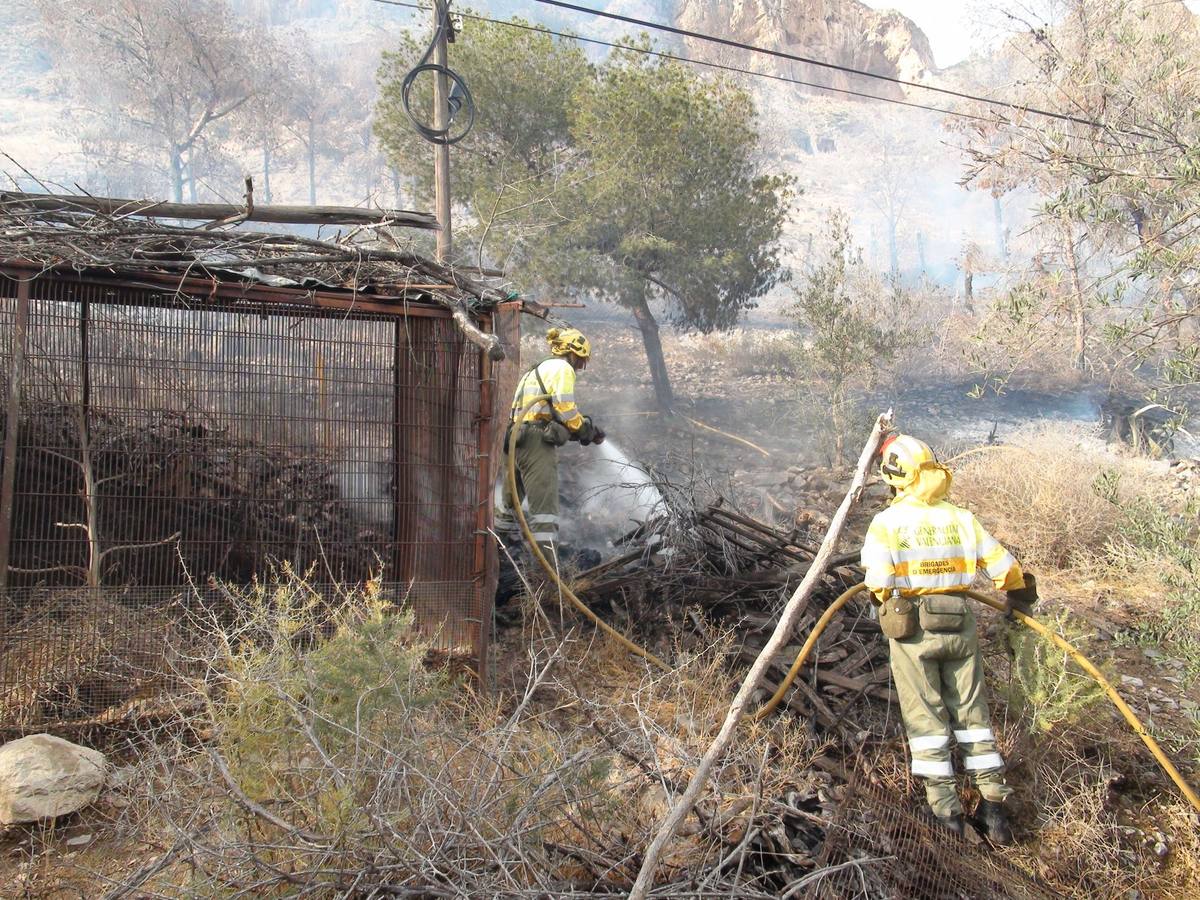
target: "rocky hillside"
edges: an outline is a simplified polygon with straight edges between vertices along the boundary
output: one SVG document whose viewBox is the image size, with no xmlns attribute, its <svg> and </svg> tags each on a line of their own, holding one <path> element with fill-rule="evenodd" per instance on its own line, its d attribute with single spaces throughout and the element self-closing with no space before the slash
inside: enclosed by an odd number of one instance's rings
<svg viewBox="0 0 1200 900">
<path fill-rule="evenodd" d="M 873 10 L 857 0 L 678 0 L 676 19 L 679 27 L 725 36 L 747 43 L 810 57 L 905 80 L 924 80 L 937 71 L 927 37 L 913 21 L 892 10 Z M 835 88 L 864 89 L 868 84 L 872 93 L 903 96 L 903 88 L 820 67 L 705 44 L 688 48 L 703 57 Z"/>
</svg>

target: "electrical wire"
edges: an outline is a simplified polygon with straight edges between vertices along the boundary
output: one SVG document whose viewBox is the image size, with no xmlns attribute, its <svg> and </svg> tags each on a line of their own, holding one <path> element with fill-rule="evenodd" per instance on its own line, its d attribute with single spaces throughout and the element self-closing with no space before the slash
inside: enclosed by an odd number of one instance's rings
<svg viewBox="0 0 1200 900">
<path fill-rule="evenodd" d="M 994 114 L 990 116 L 921 103 L 916 101 L 881 96 L 870 92 L 832 86 L 786 76 L 752 70 L 736 66 L 688 57 L 673 53 L 613 42 L 555 30 L 543 25 L 496 19 L 472 13 L 459 13 L 460 18 L 526 31 L 544 34 L 562 39 L 625 51 L 730 73 L 780 82 L 843 95 L 937 113 L 950 117 L 992 124 L 1003 124 L 1026 130 L 1037 130 L 1035 126 L 1009 121 Z M 380 4 L 428 12 L 432 8 L 404 0 L 372 0 Z M 989 101 L 995 105 L 1026 112 L 1025 108 L 999 101 Z M 1123 144 L 1092 138 L 1096 143 L 1126 149 Z M 1127 132 L 1138 136 L 1151 137 L 1140 132 Z"/>
<path fill-rule="evenodd" d="M 437 24 L 429 44 L 417 65 L 406 74 L 401 85 L 401 98 L 404 112 L 419 134 L 428 142 L 440 145 L 453 145 L 464 139 L 473 127 L 476 116 L 476 107 L 469 89 L 462 77 L 447 66 L 429 62 L 439 41 L 450 32 L 449 0 L 434 0 L 434 10 L 438 12 Z M 434 128 L 419 120 L 412 108 L 411 91 L 418 77 L 426 72 L 446 78 L 452 84 L 450 99 L 458 99 L 458 107 L 466 109 L 466 123 L 456 135 L 451 132 L 451 122 L 447 122 L 445 128 Z"/>
<path fill-rule="evenodd" d="M 867 92 L 832 86 L 781 75 L 756 71 L 736 66 L 683 56 L 677 54 L 603 40 L 555 30 L 543 25 L 496 19 L 472 13 L 458 13 L 460 18 L 527 31 L 545 34 L 563 39 L 665 59 L 737 74 L 770 80 L 863 99 L 879 101 L 965 119 L 995 124 L 996 120 L 992 117 L 925 104 L 914 101 L 885 97 Z M 401 0 L 372 0 L 379 4 L 429 12 L 431 7 Z"/>
<path fill-rule="evenodd" d="M 983 96 L 880 74 L 822 60 L 742 42 L 705 33 L 582 6 L 560 0 L 535 0 L 539 3 L 679 36 L 846 73 L 949 96 L 1068 122 L 1103 129 L 1108 127 L 1097 121 L 1067 114 L 999 100 Z M 1152 135 L 1128 130 L 1126 133 L 1154 140 Z"/>
</svg>

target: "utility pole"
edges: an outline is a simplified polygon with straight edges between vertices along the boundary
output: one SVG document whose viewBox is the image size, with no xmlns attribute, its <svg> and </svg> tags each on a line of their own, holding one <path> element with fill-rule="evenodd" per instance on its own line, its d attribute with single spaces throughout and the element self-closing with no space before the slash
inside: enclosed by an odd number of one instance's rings
<svg viewBox="0 0 1200 900">
<path fill-rule="evenodd" d="M 450 24 L 448 13 L 449 0 L 435 0 L 433 10 L 436 39 L 433 58 L 434 64 L 442 68 L 434 72 L 433 117 L 434 130 L 448 129 L 450 121 L 448 80 L 445 74 L 447 63 L 447 41 Z M 434 167 L 436 215 L 440 228 L 437 235 L 436 250 L 437 262 L 449 264 L 452 247 L 451 236 L 451 211 L 449 169 L 449 146 L 446 142 L 434 143 Z"/>
</svg>

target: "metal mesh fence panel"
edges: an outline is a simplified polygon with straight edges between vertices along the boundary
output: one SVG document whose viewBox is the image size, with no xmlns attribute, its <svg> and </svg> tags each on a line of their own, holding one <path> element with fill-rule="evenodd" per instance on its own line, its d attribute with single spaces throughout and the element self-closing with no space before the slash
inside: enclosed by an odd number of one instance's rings
<svg viewBox="0 0 1200 900">
<path fill-rule="evenodd" d="M 911 807 L 910 799 L 879 787 L 856 771 L 847 785 L 834 822 L 830 825 L 818 864 L 823 876 L 809 884 L 805 896 L 842 900 L 882 900 L 989 900 L 996 897 L 1017 900 L 1049 900 L 1059 895 L 979 842 L 971 843 L 954 835 Z"/>
<path fill-rule="evenodd" d="M 317 586 L 382 578 L 388 597 L 407 599 L 419 624 L 440 647 L 480 659 L 496 562 L 488 537 L 495 423 L 493 369 L 440 308 L 413 306 L 367 313 L 315 304 L 307 292 L 295 291 L 292 303 L 249 296 L 236 300 L 126 281 L 45 275 L 27 281 L 0 276 L 0 368 L 3 372 L 4 474 L 10 475 L 8 527 L 0 520 L 5 595 L 0 650 L 0 697 L 35 688 L 39 676 L 31 658 L 57 659 L 52 645 L 107 644 L 113 658 L 123 645 L 117 632 L 141 628 L 125 610 L 169 608 L 187 584 L 247 583 L 285 565 Z M 23 362 L 14 351 L 22 305 L 27 316 Z M 75 705 L 92 715 L 103 698 Z"/>
</svg>

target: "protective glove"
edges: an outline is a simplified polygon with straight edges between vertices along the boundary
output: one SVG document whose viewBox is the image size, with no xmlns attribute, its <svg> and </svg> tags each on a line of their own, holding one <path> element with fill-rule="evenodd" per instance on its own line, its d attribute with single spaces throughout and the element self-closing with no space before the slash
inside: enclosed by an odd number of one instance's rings
<svg viewBox="0 0 1200 900">
<path fill-rule="evenodd" d="M 596 428 L 593 423 L 590 417 L 584 416 L 582 424 L 571 437 L 577 439 L 582 446 L 587 446 L 595 441 Z"/>
<path fill-rule="evenodd" d="M 1010 610 L 1017 610 L 1029 616 L 1033 615 L 1032 609 L 1038 598 L 1036 579 L 1032 573 L 1024 572 L 1024 578 L 1025 584 L 1024 588 L 1007 591 L 1006 595 Z"/>
</svg>

